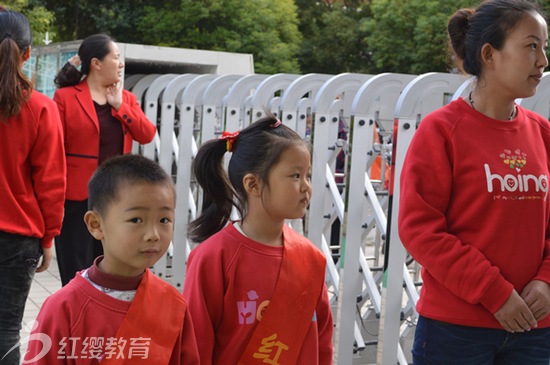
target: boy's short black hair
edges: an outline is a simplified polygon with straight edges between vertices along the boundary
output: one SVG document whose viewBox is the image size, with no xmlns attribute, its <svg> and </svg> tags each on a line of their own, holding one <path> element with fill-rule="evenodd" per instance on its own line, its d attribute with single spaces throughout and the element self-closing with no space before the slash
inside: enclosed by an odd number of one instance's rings
<svg viewBox="0 0 550 365">
<path fill-rule="evenodd" d="M 116 156 L 109 159 L 99 166 L 88 183 L 88 209 L 96 211 L 100 214 L 104 214 L 109 204 L 118 198 L 119 190 L 124 184 L 146 183 L 155 184 L 165 184 L 173 188 L 175 197 L 175 190 L 173 181 L 166 171 L 156 162 L 140 155 L 132 154 L 125 154 L 127 155 Z"/>
</svg>

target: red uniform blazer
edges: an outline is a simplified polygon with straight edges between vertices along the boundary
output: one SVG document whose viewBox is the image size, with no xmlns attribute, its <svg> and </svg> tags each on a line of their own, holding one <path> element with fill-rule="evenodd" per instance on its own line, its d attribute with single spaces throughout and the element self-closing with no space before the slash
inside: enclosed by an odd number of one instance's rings
<svg viewBox="0 0 550 365">
<path fill-rule="evenodd" d="M 64 138 L 67 166 L 67 182 L 66 199 L 81 201 L 88 198 L 87 184 L 98 164 L 100 138 L 99 123 L 89 88 L 86 79 L 77 85 L 58 89 L 55 93 L 53 100 L 57 103 L 64 132 Z M 150 143 L 155 136 L 156 128 L 154 124 L 146 118 L 134 95 L 130 91 L 123 90 L 123 101 L 119 110 L 112 109 L 112 115 L 121 123 L 124 136 L 124 153 L 130 153 L 132 148 L 132 141 L 135 140 L 142 144 Z"/>
</svg>

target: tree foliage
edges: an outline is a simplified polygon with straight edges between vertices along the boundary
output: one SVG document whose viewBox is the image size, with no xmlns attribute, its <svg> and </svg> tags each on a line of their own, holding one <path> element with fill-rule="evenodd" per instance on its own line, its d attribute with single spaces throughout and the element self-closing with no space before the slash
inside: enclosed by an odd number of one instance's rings
<svg viewBox="0 0 550 365">
<path fill-rule="evenodd" d="M 297 10 L 292 0 L 255 0 L 213 0 L 207 1 L 183 0 L 177 5 L 168 3 L 161 8 L 149 7 L 137 26 L 138 31 L 143 35 L 143 41 L 148 44 L 156 44 L 197 49 L 203 49 L 254 54 L 255 68 L 257 73 L 300 72 L 296 57 L 302 37 L 298 30 Z"/>
<path fill-rule="evenodd" d="M 368 35 L 364 38 L 372 55 L 373 67 L 372 73 L 385 72 L 395 72 L 417 74 L 428 72 L 445 72 L 449 69 L 446 27 L 449 17 L 459 8 L 475 6 L 480 1 L 472 0 L 458 0 L 451 2 L 440 0 L 371 0 L 372 17 L 364 20 L 362 25 Z"/>
<path fill-rule="evenodd" d="M 297 0 L 296 2 L 299 8 L 300 30 L 304 37 L 300 50 L 299 59 L 302 72 L 306 73 L 313 72 L 333 74 L 345 72 L 367 72 L 370 68 L 370 59 L 363 29 L 360 25 L 363 19 L 370 16 L 370 8 L 366 1 L 316 2 L 309 0 Z"/>
<path fill-rule="evenodd" d="M 83 0 L 59 3 L 59 0 L 34 0 L 55 12 L 56 18 L 55 25 L 58 36 L 56 40 L 63 41 L 82 39 L 91 34 L 102 32 L 107 33 L 120 42 L 245 53 L 253 53 L 256 73 L 290 72 L 299 73 L 297 55 L 302 36 L 298 30 L 297 10 L 293 0 L 174 0 L 161 2 L 154 0 L 106 0 L 99 2 L 92 0 Z"/>
<path fill-rule="evenodd" d="M 27 0 L 8 0 L 3 2 L 3 5 L 8 8 L 23 13 L 29 21 L 33 37 L 33 45 L 42 45 L 46 36 L 46 32 L 51 31 L 51 26 L 54 20 L 54 13 L 49 11 L 43 6 L 33 4 Z M 53 35 L 47 35 L 52 37 Z"/>
<path fill-rule="evenodd" d="M 116 39 L 122 41 L 130 43 L 140 43 L 141 35 L 135 32 L 137 22 L 144 13 L 144 8 L 149 5 L 159 2 L 155 0 L 109 0 L 105 1 L 87 0 L 60 1 L 58 0 L 28 0 L 31 2 L 44 6 L 55 14 L 55 19 L 54 24 L 56 32 L 56 41 L 70 41 L 78 39 L 82 39 L 89 35 L 96 33 L 108 33 Z"/>
<path fill-rule="evenodd" d="M 70 1 L 48 0 L 9 0 L 8 3 L 23 9 L 32 21 L 36 40 L 47 30 L 56 34 L 56 42 L 82 39 L 91 34 L 105 32 L 122 42 L 253 54 L 256 73 L 323 73 L 334 74 L 346 72 L 370 73 L 393 72 L 417 74 L 436 71 L 445 72 L 452 67 L 448 61 L 446 25 L 449 18 L 458 8 L 478 6 L 480 0 L 221 0 L 74 0 Z M 550 0 L 538 0 L 547 14 L 550 14 Z M 52 25 L 51 13 L 56 15 Z"/>
</svg>

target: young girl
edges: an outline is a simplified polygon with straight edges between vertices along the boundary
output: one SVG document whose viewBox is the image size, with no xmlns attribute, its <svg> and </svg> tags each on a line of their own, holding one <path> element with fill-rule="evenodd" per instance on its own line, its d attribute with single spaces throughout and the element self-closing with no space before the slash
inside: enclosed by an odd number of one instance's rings
<svg viewBox="0 0 550 365">
<path fill-rule="evenodd" d="M 0 144 L 3 148 L 0 154 L 0 364 L 5 365 L 18 365 L 20 361 L 19 345 L 21 324 L 27 299 L 35 272 L 45 271 L 51 263 L 53 239 L 60 231 L 63 214 L 63 203 L 65 191 L 65 155 L 63 145 L 63 133 L 55 103 L 49 98 L 33 89 L 33 85 L 21 69 L 31 54 L 32 34 L 28 20 L 22 13 L 6 9 L 0 5 Z"/>
<path fill-rule="evenodd" d="M 194 324 L 202 365 L 251 364 L 286 364 L 315 365 L 332 363 L 332 316 L 324 280 L 326 260 L 322 253 L 309 241 L 285 225 L 285 220 L 303 217 L 311 197 L 310 174 L 310 156 L 307 146 L 296 133 L 270 115 L 239 132 L 231 133 L 224 132 L 220 139 L 207 142 L 199 150 L 193 164 L 194 174 L 204 193 L 202 213 L 189 227 L 190 239 L 202 243 L 190 253 L 184 292 Z M 242 220 L 228 224 L 233 206 L 239 211 Z M 227 175 L 223 166 L 223 158 L 226 152 L 232 152 Z"/>
<path fill-rule="evenodd" d="M 515 104 L 515 99 L 534 95 L 548 61 L 546 55 L 548 36 L 547 24 L 534 2 L 526 0 L 487 0 L 476 9 L 461 9 L 449 20 L 448 29 L 452 48 L 464 71 L 477 77 L 477 82 L 468 97 L 454 101 L 424 118 L 409 148 L 401 178 L 399 234 L 406 248 L 423 267 L 423 286 L 417 308 L 420 313 L 413 348 L 413 364 L 513 364 L 548 365 L 550 358 L 550 243 L 549 235 L 550 201 L 548 195 L 548 180 L 550 173 L 550 126 L 547 119 Z"/>
</svg>

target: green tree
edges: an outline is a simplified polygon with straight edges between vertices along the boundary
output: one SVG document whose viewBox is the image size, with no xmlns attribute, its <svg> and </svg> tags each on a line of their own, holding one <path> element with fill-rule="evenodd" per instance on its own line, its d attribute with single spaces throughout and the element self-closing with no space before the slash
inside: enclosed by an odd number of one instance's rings
<svg viewBox="0 0 550 365">
<path fill-rule="evenodd" d="M 257 73 L 299 72 L 297 56 L 302 36 L 298 30 L 297 9 L 293 0 L 174 0 L 160 2 L 156 0 L 105 0 L 100 2 L 89 0 L 70 1 L 59 4 L 59 0 L 32 0 L 55 12 L 56 17 L 57 41 L 66 41 L 84 38 L 89 35 L 100 32 L 108 33 L 119 42 L 157 45 L 232 52 L 249 53 L 254 54 L 255 68 Z"/>
<path fill-rule="evenodd" d="M 46 32 L 49 32 L 48 36 L 53 38 L 54 34 L 53 23 L 54 17 L 54 13 L 49 11 L 43 6 L 33 4 L 33 3 L 27 0 L 8 0 L 3 2 L 3 5 L 8 8 L 23 13 L 28 18 L 33 37 L 33 45 L 43 45 L 46 37 Z"/>
<path fill-rule="evenodd" d="M 310 0 L 295 0 L 299 8 L 300 29 L 304 40 L 300 48 L 299 61 L 303 73 L 315 72 L 333 74 L 345 72 L 368 72 L 371 68 L 371 62 L 365 38 L 364 30 L 361 26 L 362 20 L 370 16 L 370 8 L 367 1 L 363 0 L 330 2 L 332 1 L 315 2 Z"/>
<path fill-rule="evenodd" d="M 362 26 L 367 34 L 365 40 L 372 55 L 373 65 L 372 73 L 389 72 L 394 72 L 418 74 L 432 71 L 447 72 L 450 67 L 448 62 L 446 25 L 449 18 L 458 8 L 476 6 L 480 2 L 475 0 L 458 0 L 451 2 L 443 0 L 372 0 L 371 6 L 372 12 L 372 17 L 363 21 Z"/>
<path fill-rule="evenodd" d="M 334 74 L 345 72 L 379 73 L 384 72 L 395 72 L 416 74 L 434 71 L 446 72 L 451 67 L 448 61 L 446 26 L 448 19 L 458 8 L 477 6 L 481 0 L 317 0 L 111 0 L 74 0 L 61 2 L 57 0 L 9 0 L 8 4 L 24 9 L 33 25 L 35 40 L 41 40 L 46 30 L 56 34 L 55 41 L 82 39 L 93 33 L 106 32 L 120 42 L 145 44 L 254 54 L 255 72 L 271 74 L 279 72 L 300 73 L 316 72 Z M 539 0 L 543 8 L 550 14 L 550 0 Z M 51 11 L 56 15 L 52 25 Z"/>
<path fill-rule="evenodd" d="M 256 73 L 299 72 L 299 67 L 296 57 L 302 37 L 298 29 L 297 8 L 292 0 L 212 0 L 208 1 L 184 0 L 177 4 L 169 2 L 159 8 L 152 6 L 145 8 L 145 14 L 138 22 L 137 29 L 143 36 L 143 43 L 150 44 L 173 46 L 196 49 L 203 49 L 254 54 L 255 68 Z"/>
<path fill-rule="evenodd" d="M 155 0 L 104 0 L 100 2 L 93 0 L 78 0 L 60 2 L 59 0 L 29 0 L 35 3 L 43 6 L 55 13 L 55 25 L 57 36 L 55 41 L 70 41 L 78 39 L 82 39 L 89 35 L 96 33 L 108 33 L 120 42 L 133 43 L 140 43 L 141 36 L 136 30 L 136 25 L 142 15 L 143 17 L 145 7 L 159 2 Z"/>
</svg>

